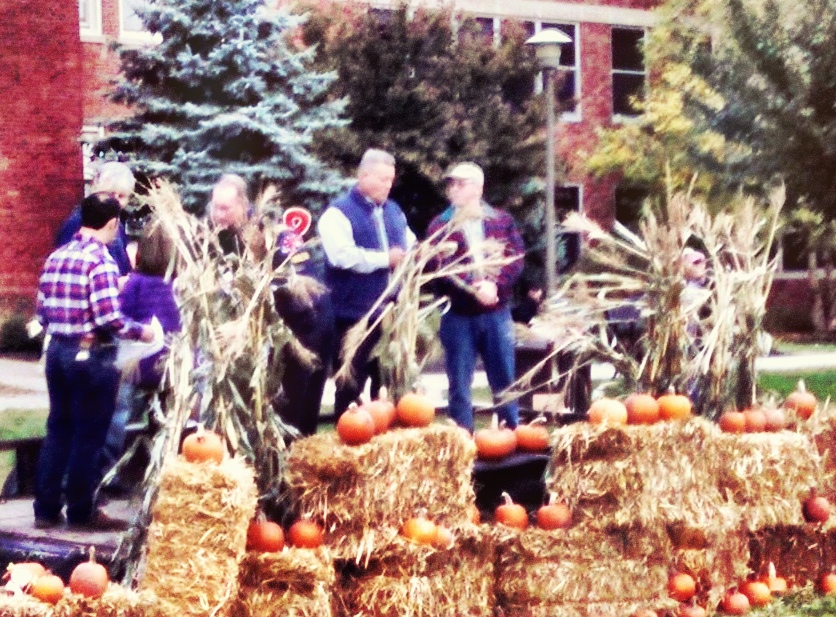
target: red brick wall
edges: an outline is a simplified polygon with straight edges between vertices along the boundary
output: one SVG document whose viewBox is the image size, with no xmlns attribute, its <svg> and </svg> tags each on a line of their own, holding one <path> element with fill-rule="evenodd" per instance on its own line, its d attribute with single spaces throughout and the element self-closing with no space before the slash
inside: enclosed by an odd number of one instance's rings
<svg viewBox="0 0 836 617">
<path fill-rule="evenodd" d="M 0 5 L 0 90 L 3 94 L 0 110 L 0 228 L 3 237 L 0 246 L 0 311 L 27 309 L 33 305 L 38 276 L 44 260 L 51 250 L 55 230 L 82 195 L 82 172 L 80 148 L 77 140 L 82 124 L 82 97 L 81 52 L 77 3 L 65 0 L 56 0 L 36 7 L 28 0 L 4 0 Z"/>
<path fill-rule="evenodd" d="M 86 125 L 105 125 L 114 119 L 127 115 L 128 109 L 109 100 L 107 96 L 113 89 L 112 81 L 117 78 L 119 71 L 118 53 L 110 49 L 110 44 L 119 38 L 119 25 L 118 2 L 114 0 L 102 0 L 102 42 L 92 42 L 86 41 L 82 43 L 84 97 L 83 101 L 84 121 Z"/>
</svg>

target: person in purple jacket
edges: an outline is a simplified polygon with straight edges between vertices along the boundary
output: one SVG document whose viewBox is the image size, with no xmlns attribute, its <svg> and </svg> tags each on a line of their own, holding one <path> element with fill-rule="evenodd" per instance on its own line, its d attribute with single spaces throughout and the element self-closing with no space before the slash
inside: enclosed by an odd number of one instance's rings
<svg viewBox="0 0 836 617">
<path fill-rule="evenodd" d="M 174 295 L 172 279 L 174 274 L 174 247 L 171 239 L 161 226 L 152 221 L 147 224 L 138 244 L 135 269 L 129 276 L 119 296 L 121 311 L 129 318 L 140 323 L 150 323 L 153 317 L 157 318 L 165 334 L 179 332 L 181 328 L 181 317 Z M 117 408 L 110 425 L 104 448 L 102 465 L 105 470 L 113 465 L 121 457 L 125 442 L 126 428 L 135 408 L 134 401 L 145 403 L 158 390 L 162 377 L 162 367 L 166 348 L 140 361 L 136 370 L 129 374 L 123 375 L 117 401 Z"/>
</svg>

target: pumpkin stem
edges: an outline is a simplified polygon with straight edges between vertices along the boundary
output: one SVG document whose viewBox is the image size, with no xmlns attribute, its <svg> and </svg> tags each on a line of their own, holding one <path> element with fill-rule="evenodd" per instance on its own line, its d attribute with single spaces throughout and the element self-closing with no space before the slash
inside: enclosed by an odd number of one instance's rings
<svg viewBox="0 0 836 617">
<path fill-rule="evenodd" d="M 671 395 L 675 395 L 676 393 L 675 389 L 673 385 L 671 385 L 667 388 L 666 393 L 666 394 Z"/>
<path fill-rule="evenodd" d="M 490 424 L 491 429 L 495 431 L 499 429 L 499 418 L 497 413 L 492 414 L 491 422 L 491 426 Z"/>
<path fill-rule="evenodd" d="M 94 563 L 96 563 L 95 554 L 95 546 L 91 545 L 88 552 L 89 554 L 89 562 Z"/>
<path fill-rule="evenodd" d="M 532 425 L 541 424 L 545 424 L 549 421 L 548 420 L 544 414 L 541 414 L 534 419 L 530 422 L 529 423 L 530 427 Z"/>
<path fill-rule="evenodd" d="M 501 496 L 504 500 L 504 505 L 513 505 L 514 503 L 511 497 L 508 492 L 502 491 Z"/>
<path fill-rule="evenodd" d="M 388 390 L 386 386 L 381 386 L 379 390 L 379 393 L 378 400 L 384 402 L 388 402 L 389 398 L 388 397 Z"/>
<path fill-rule="evenodd" d="M 803 393 L 807 392 L 806 391 L 806 387 L 805 383 L 803 379 L 799 379 L 798 383 L 797 384 L 797 391 Z"/>
<path fill-rule="evenodd" d="M 770 562 L 768 566 L 768 578 L 770 582 L 773 582 L 776 578 L 776 569 L 773 562 Z"/>
<path fill-rule="evenodd" d="M 548 500 L 547 505 L 554 505 L 556 502 L 557 498 L 557 494 L 553 491 L 549 491 L 548 496 Z"/>
</svg>

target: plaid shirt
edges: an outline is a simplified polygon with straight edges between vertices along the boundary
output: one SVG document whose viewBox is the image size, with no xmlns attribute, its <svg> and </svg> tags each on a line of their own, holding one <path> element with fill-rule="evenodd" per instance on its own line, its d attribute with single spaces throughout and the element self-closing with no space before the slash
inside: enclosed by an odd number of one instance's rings
<svg viewBox="0 0 836 617">
<path fill-rule="evenodd" d="M 142 332 L 142 325 L 124 318 L 119 307 L 118 269 L 106 246 L 95 239 L 76 234 L 70 242 L 54 251 L 46 261 L 39 282 L 37 306 L 37 318 L 47 329 L 48 334 L 69 335 L 84 335 L 97 330 L 128 339 L 139 339 Z"/>
</svg>

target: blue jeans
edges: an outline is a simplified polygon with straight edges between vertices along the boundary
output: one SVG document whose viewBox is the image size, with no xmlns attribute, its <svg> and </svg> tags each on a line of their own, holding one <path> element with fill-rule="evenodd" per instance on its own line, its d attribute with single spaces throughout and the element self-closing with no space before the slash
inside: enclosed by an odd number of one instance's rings
<svg viewBox="0 0 836 617">
<path fill-rule="evenodd" d="M 119 380 L 119 374 L 113 363 L 116 355 L 116 346 L 95 346 L 89 350 L 89 359 L 76 359 L 79 349 L 78 340 L 53 336 L 47 351 L 45 369 L 50 405 L 45 438 L 38 461 L 34 507 L 36 519 L 57 520 L 62 508 L 62 485 L 66 477 L 65 489 L 67 508 L 67 520 L 71 523 L 87 523 L 94 511 L 93 494 L 101 477 L 99 457 L 114 411 Z"/>
<path fill-rule="evenodd" d="M 461 315 L 449 311 L 441 317 L 440 338 L 445 351 L 446 372 L 449 384 L 448 405 L 449 415 L 456 423 L 472 432 L 474 425 L 471 391 L 477 355 L 481 357 L 489 384 L 496 403 L 503 391 L 515 381 L 514 357 L 515 347 L 513 324 L 509 307 L 478 315 Z M 516 428 L 518 421 L 519 409 L 516 400 L 496 408 L 500 419 L 504 419 L 508 428 Z"/>
</svg>

